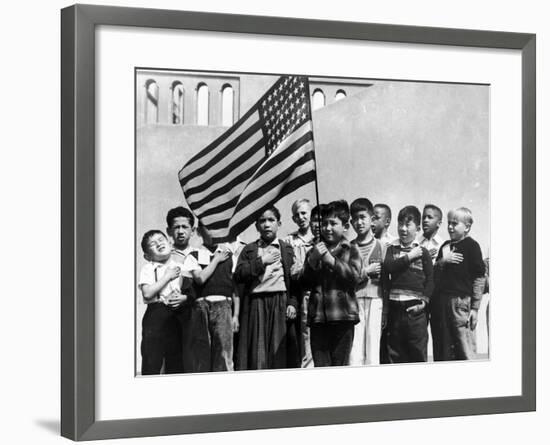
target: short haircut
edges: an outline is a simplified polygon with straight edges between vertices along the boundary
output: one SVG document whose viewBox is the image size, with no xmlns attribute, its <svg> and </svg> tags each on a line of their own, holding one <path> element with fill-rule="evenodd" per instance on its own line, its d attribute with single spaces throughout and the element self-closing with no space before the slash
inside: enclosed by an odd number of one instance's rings
<svg viewBox="0 0 550 445">
<path fill-rule="evenodd" d="M 173 208 L 168 211 L 166 218 L 167 227 L 171 228 L 173 223 L 174 219 L 178 217 L 184 217 L 188 219 L 191 226 L 194 226 L 195 222 L 195 218 L 193 214 L 189 209 L 179 206 L 180 207 Z"/>
<path fill-rule="evenodd" d="M 311 204 L 309 200 L 305 198 L 304 198 L 296 200 L 294 203 L 293 202 L 291 209 L 293 215 L 297 210 L 300 205 L 305 204 L 309 206 L 311 209 Z"/>
<path fill-rule="evenodd" d="M 419 227 L 421 219 L 421 214 L 419 209 L 416 206 L 410 205 L 406 206 L 399 211 L 398 218 L 398 223 L 413 221 Z"/>
<path fill-rule="evenodd" d="M 337 200 L 331 202 L 322 210 L 321 214 L 322 218 L 329 217 L 335 217 L 341 220 L 346 225 L 349 221 L 349 216 L 350 216 L 348 203 L 344 200 Z"/>
<path fill-rule="evenodd" d="M 465 223 L 466 225 L 471 226 L 474 222 L 471 210 L 469 208 L 463 207 L 458 207 L 460 208 L 453 209 L 448 212 L 448 219 L 449 217 L 450 219 L 451 215 L 455 215 L 459 218 L 458 219 Z"/>
<path fill-rule="evenodd" d="M 144 253 L 149 253 L 149 251 L 148 244 L 150 239 L 155 235 L 159 234 L 166 238 L 167 239 L 166 235 L 162 231 L 154 229 L 155 230 L 150 230 L 145 233 L 142 238 L 141 245 L 141 247 Z"/>
<path fill-rule="evenodd" d="M 356 214 L 361 211 L 365 211 L 371 216 L 373 215 L 374 211 L 374 209 L 372 203 L 369 199 L 365 198 L 358 198 L 351 203 L 350 208 L 350 212 L 352 216 Z"/>
<path fill-rule="evenodd" d="M 319 204 L 315 206 L 314 206 L 311 211 L 311 216 L 313 219 L 313 216 L 318 216 L 322 215 L 326 206 L 326 204 Z M 315 219 L 317 219 L 316 217 Z"/>
<path fill-rule="evenodd" d="M 427 204 L 425 204 L 423 211 L 424 213 L 427 210 L 431 209 L 438 213 L 439 215 L 440 220 L 442 220 L 443 216 L 442 210 L 437 206 L 433 204 L 429 203 Z"/>
<path fill-rule="evenodd" d="M 381 208 L 385 210 L 386 215 L 389 220 L 391 220 L 392 216 L 392 213 L 390 207 L 386 204 L 382 203 L 378 203 L 374 205 L 374 208 Z"/>
<path fill-rule="evenodd" d="M 279 210 L 273 205 L 272 205 L 263 209 L 263 210 L 258 216 L 257 221 L 258 221 L 262 214 L 266 212 L 267 211 L 271 211 L 275 216 L 278 222 L 279 221 L 281 220 L 281 215 Z"/>
</svg>

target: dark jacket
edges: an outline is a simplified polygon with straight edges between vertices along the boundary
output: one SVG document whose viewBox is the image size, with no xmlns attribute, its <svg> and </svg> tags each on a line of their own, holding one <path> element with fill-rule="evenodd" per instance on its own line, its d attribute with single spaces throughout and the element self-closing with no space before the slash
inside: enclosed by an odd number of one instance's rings
<svg viewBox="0 0 550 445">
<path fill-rule="evenodd" d="M 355 324 L 359 322 L 359 313 L 357 300 L 355 294 L 355 288 L 359 282 L 362 262 L 359 250 L 347 240 L 343 240 L 332 253 L 336 261 L 332 269 L 323 263 L 319 268 L 314 269 L 309 262 L 311 251 L 307 254 L 302 281 L 303 286 L 311 290 L 308 308 L 308 325 L 338 322 L 351 322 Z"/>
<path fill-rule="evenodd" d="M 256 241 L 246 245 L 241 252 L 237 264 L 234 276 L 235 281 L 244 285 L 243 295 L 250 295 L 250 290 L 259 284 L 266 268 L 258 254 L 258 244 Z M 293 262 L 294 255 L 293 248 L 285 241 L 279 240 L 281 255 L 281 260 L 283 267 L 284 275 L 284 279 L 287 291 L 287 304 L 297 308 L 298 304 L 291 278 L 291 269 Z"/>
</svg>

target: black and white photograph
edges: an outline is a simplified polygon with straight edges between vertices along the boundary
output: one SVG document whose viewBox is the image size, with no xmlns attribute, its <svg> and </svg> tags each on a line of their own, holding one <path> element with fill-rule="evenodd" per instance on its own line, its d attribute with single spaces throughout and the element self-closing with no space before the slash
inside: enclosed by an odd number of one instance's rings
<svg viewBox="0 0 550 445">
<path fill-rule="evenodd" d="M 316 76 L 288 73 L 272 74 L 141 67 L 135 69 L 135 370 L 137 376 L 298 368 L 384 366 L 400 364 L 490 360 L 490 108 L 490 84 L 461 83 Z"/>
</svg>

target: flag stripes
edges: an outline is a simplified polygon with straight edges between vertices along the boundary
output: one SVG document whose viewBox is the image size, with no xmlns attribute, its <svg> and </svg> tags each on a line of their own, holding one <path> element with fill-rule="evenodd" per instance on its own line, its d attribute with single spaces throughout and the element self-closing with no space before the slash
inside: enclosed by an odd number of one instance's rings
<svg viewBox="0 0 550 445">
<path fill-rule="evenodd" d="M 236 236 L 254 222 L 264 209 L 274 203 L 283 196 L 316 179 L 308 78 L 292 76 L 282 76 L 236 124 L 189 160 L 179 173 L 179 181 L 188 204 L 203 225 L 209 229 L 214 242 L 225 241 Z"/>
</svg>

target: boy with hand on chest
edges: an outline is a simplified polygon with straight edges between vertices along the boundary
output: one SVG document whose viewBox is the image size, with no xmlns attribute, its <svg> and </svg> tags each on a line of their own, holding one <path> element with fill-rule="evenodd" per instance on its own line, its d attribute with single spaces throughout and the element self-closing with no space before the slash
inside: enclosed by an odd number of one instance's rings
<svg viewBox="0 0 550 445">
<path fill-rule="evenodd" d="M 470 235 L 473 219 L 471 211 L 464 207 L 448 211 L 448 230 L 450 239 L 443 244 L 436 259 L 436 289 L 431 312 L 431 323 L 434 352 L 434 360 L 467 360 L 475 358 L 475 350 L 474 333 L 477 323 L 477 316 L 485 284 L 485 267 L 480 246 Z"/>
<path fill-rule="evenodd" d="M 428 321 L 426 308 L 432 294 L 434 286 L 432 261 L 429 252 L 415 241 L 420 225 L 420 210 L 414 206 L 406 206 L 398 213 L 398 229 L 399 239 L 388 246 L 383 266 L 384 308 L 383 318 L 387 318 L 384 340 L 386 351 L 381 355 L 390 363 L 427 362 Z"/>
<path fill-rule="evenodd" d="M 440 208 L 432 204 L 425 204 L 422 214 L 422 227 L 423 233 L 418 236 L 417 241 L 421 247 L 425 247 L 430 254 L 430 255 L 434 264 L 443 241 L 437 233 L 442 222 L 442 212 Z"/>
<path fill-rule="evenodd" d="M 371 229 L 371 218 L 373 214 L 373 204 L 366 198 L 358 198 L 350 205 L 351 219 L 352 224 L 357 236 L 351 243 L 356 246 L 361 255 L 362 263 L 360 282 L 356 290 L 356 295 L 359 307 L 360 322 L 355 326 L 354 339 L 351 354 L 350 365 L 357 365 L 380 364 L 380 343 L 382 327 L 382 287 L 380 282 L 381 270 L 381 264 L 384 258 L 386 248 L 381 241 L 375 238 Z"/>
<path fill-rule="evenodd" d="M 312 353 L 315 367 L 348 365 L 354 336 L 354 327 L 359 321 L 358 303 L 355 294 L 355 288 L 358 283 L 361 270 L 361 258 L 358 250 L 344 236 L 349 226 L 349 207 L 345 200 L 329 202 L 322 210 L 321 237 L 308 254 L 304 269 L 303 285 L 311 290 L 308 308 L 308 320 Z"/>
<path fill-rule="evenodd" d="M 158 230 L 151 230 L 144 234 L 141 244 L 147 263 L 141 268 L 138 284 L 147 308 L 142 321 L 142 339 L 141 346 L 142 364 L 141 375 L 160 374 L 163 365 L 165 373 L 178 373 L 183 372 L 183 364 L 179 320 L 182 311 L 181 306 L 189 297 L 187 293 L 181 292 L 184 275 L 190 278 L 192 269 L 197 269 L 195 262 L 176 262 L 171 258 L 172 250 L 169 242 L 164 233 Z"/>
</svg>

